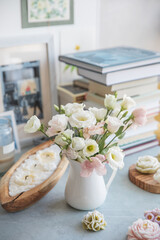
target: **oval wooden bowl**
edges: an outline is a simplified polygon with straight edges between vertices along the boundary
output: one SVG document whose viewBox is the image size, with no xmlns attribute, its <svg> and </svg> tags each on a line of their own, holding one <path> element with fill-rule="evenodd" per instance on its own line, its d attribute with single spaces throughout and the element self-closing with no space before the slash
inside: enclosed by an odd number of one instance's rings
<svg viewBox="0 0 160 240">
<path fill-rule="evenodd" d="M 6 211 L 11 212 L 15 212 L 21 210 L 22 210 L 33 204 L 37 201 L 39 200 L 53 188 L 64 173 L 68 165 L 68 161 L 66 157 L 64 155 L 62 158 L 57 168 L 49 178 L 44 181 L 44 182 L 29 190 L 25 192 L 23 192 L 14 196 L 10 196 L 9 193 L 9 182 L 12 175 L 16 169 L 17 168 L 21 165 L 21 163 L 31 155 L 36 153 L 39 150 L 41 150 L 48 147 L 52 145 L 53 143 L 52 141 L 48 141 L 46 142 L 41 144 L 33 148 L 21 156 L 21 157 L 8 171 L 3 177 L 0 182 L 0 201 L 2 206 Z"/>
</svg>

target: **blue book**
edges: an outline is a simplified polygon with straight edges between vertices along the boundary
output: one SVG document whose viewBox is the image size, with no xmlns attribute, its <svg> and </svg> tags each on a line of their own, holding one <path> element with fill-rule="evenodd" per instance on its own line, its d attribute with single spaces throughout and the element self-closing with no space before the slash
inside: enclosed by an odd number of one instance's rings
<svg viewBox="0 0 160 240">
<path fill-rule="evenodd" d="M 113 47 L 115 48 L 111 48 L 98 50 L 82 52 L 64 55 L 59 56 L 59 60 L 66 63 L 66 64 L 70 64 L 79 67 L 77 68 L 82 68 L 93 71 L 101 73 L 106 73 L 119 70 L 137 67 L 148 65 L 160 62 L 160 53 L 141 49 L 129 47 Z"/>
</svg>

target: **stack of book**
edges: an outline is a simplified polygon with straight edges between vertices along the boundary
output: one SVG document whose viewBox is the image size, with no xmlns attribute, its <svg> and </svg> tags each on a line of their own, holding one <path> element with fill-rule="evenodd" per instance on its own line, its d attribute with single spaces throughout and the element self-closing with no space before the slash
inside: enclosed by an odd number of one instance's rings
<svg viewBox="0 0 160 240">
<path fill-rule="evenodd" d="M 121 147 L 125 150 L 126 154 L 130 154 L 153 146 L 158 145 L 155 133 L 158 125 L 154 118 L 159 112 L 159 103 L 160 91 L 158 88 L 158 75 L 160 75 L 160 53 L 135 48 L 125 47 L 118 47 L 114 48 L 71 54 L 60 56 L 59 60 L 77 67 L 79 75 L 89 79 L 89 83 L 88 87 L 89 91 L 87 94 L 87 99 L 86 103 L 87 107 L 93 106 L 98 107 L 103 105 L 104 98 L 105 94 L 111 94 L 117 91 L 119 101 L 122 101 L 123 95 L 126 94 L 134 98 L 138 106 L 146 107 L 148 120 L 147 124 L 143 127 L 135 129 L 130 129 L 120 143 Z"/>
</svg>

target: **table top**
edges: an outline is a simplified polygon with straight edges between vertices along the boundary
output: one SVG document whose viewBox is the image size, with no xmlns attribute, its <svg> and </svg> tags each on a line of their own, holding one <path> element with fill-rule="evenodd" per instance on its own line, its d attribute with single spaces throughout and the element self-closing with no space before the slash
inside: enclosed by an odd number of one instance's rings
<svg viewBox="0 0 160 240">
<path fill-rule="evenodd" d="M 160 151 L 160 147 L 159 146 L 125 157 L 125 167 L 119 171 L 112 184 L 107 196 L 105 203 L 99 208 L 97 210 L 104 214 L 107 225 L 106 229 L 98 232 L 90 232 L 83 229 L 81 223 L 82 218 L 88 211 L 79 211 L 72 208 L 64 201 L 64 191 L 68 173 L 68 168 L 66 172 L 53 189 L 37 203 L 25 210 L 15 213 L 7 213 L 0 205 L 0 240 L 60 240 L 88 240 L 92 239 L 97 240 L 101 239 L 116 240 L 126 240 L 126 234 L 130 225 L 139 218 L 143 218 L 143 214 L 145 210 L 152 210 L 153 208 L 160 207 L 160 195 L 147 192 L 132 184 L 128 178 L 128 172 L 129 166 L 136 162 L 138 156 L 149 155 L 156 156 Z M 22 153 L 15 156 L 17 160 L 26 149 L 25 148 Z M 109 177 L 111 171 L 108 167 L 108 174 L 105 178 Z"/>
</svg>

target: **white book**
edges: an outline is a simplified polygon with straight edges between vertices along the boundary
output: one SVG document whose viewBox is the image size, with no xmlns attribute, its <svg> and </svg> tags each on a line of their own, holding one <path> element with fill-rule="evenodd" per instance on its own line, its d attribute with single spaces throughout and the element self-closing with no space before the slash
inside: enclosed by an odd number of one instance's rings
<svg viewBox="0 0 160 240">
<path fill-rule="evenodd" d="M 137 80 L 140 79 L 152 77 L 160 75 L 160 63 L 156 63 L 156 64 L 147 65 L 139 67 L 131 68 L 123 70 L 116 71 L 110 72 L 103 74 L 89 70 L 81 68 L 78 68 L 78 74 L 90 80 L 93 80 L 102 84 L 104 84 L 108 86 L 120 83 Z"/>
<path fill-rule="evenodd" d="M 127 130 L 125 135 L 124 139 L 132 136 L 144 134 L 144 133 L 157 130 L 158 128 L 158 123 L 157 121 L 154 121 L 150 122 L 144 125 L 145 126 L 138 127 L 135 129 L 131 127 L 131 128 Z"/>
</svg>

